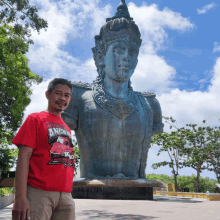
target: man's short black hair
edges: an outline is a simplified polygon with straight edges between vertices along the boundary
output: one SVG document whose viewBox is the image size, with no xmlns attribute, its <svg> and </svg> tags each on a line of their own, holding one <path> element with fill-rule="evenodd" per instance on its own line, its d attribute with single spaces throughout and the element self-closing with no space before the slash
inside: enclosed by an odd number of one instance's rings
<svg viewBox="0 0 220 220">
<path fill-rule="evenodd" d="M 65 85 L 69 86 L 69 87 L 71 90 L 72 92 L 72 87 L 71 82 L 65 79 L 61 78 L 55 78 L 51 81 L 50 82 L 48 86 L 47 91 L 49 91 L 51 94 L 52 92 L 55 88 L 56 85 L 59 84 Z"/>
</svg>

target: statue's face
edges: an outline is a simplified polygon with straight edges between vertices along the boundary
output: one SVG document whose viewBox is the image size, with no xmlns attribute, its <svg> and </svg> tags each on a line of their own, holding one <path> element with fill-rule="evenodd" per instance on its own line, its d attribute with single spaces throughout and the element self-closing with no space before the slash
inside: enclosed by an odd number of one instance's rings
<svg viewBox="0 0 220 220">
<path fill-rule="evenodd" d="M 138 60 L 138 55 L 139 51 L 137 47 L 133 45 L 126 45 L 125 42 L 115 42 L 110 45 L 106 54 L 104 58 L 105 70 L 105 77 L 107 77 L 117 81 L 124 82 L 128 81 L 132 75 L 136 67 Z"/>
</svg>

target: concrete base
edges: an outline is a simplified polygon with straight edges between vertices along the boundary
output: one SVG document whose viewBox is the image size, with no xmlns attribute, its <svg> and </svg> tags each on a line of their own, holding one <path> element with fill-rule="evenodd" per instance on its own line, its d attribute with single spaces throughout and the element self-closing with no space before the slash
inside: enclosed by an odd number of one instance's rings
<svg viewBox="0 0 220 220">
<path fill-rule="evenodd" d="M 167 187 L 163 182 L 155 180 L 140 179 L 118 178 L 75 178 L 73 181 L 73 186 L 72 197 L 82 199 L 109 199 L 132 200 L 153 200 L 153 187 Z"/>
<path fill-rule="evenodd" d="M 73 198 L 84 199 L 102 199 L 131 200 L 153 200 L 153 188 L 151 187 L 100 187 L 102 186 L 94 187 L 90 186 L 88 187 L 73 187 L 72 196 Z"/>
</svg>

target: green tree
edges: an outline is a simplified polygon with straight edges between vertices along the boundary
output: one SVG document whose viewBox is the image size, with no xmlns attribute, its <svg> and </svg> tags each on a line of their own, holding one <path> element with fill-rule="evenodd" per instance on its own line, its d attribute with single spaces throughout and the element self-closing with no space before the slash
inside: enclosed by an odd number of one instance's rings
<svg viewBox="0 0 220 220">
<path fill-rule="evenodd" d="M 172 184 L 174 183 L 174 179 L 173 176 L 171 177 L 167 175 L 161 174 L 148 174 L 147 176 L 146 174 L 146 179 L 152 179 L 159 180 L 166 184 Z"/>
<path fill-rule="evenodd" d="M 201 126 L 197 127 L 197 124 L 186 124 L 186 128 L 182 131 L 184 134 L 186 138 L 187 142 L 187 146 L 184 151 L 184 154 L 187 155 L 187 159 L 184 162 L 184 166 L 190 167 L 196 170 L 197 174 L 197 178 L 196 182 L 197 192 L 201 192 L 200 181 L 200 174 L 203 170 L 208 169 L 210 165 L 207 163 L 209 158 L 208 157 L 208 150 L 207 146 L 211 139 L 209 134 L 212 130 L 212 128 L 208 126 Z M 204 119 L 203 124 L 207 123 Z"/>
<path fill-rule="evenodd" d="M 202 171 L 206 169 L 210 169 L 211 163 L 210 157 L 208 157 L 208 155 L 210 156 L 211 152 L 215 152 L 216 148 L 214 149 L 213 150 L 214 145 L 216 147 L 217 145 L 213 143 L 212 147 L 208 148 L 209 143 L 213 140 L 213 136 L 212 133 L 213 129 L 209 126 L 205 125 L 207 121 L 203 120 L 203 126 L 197 126 L 197 124 L 186 124 L 186 127 L 178 128 L 179 127 L 175 124 L 176 120 L 175 120 L 171 117 L 162 117 L 166 120 L 164 121 L 169 124 L 171 129 L 175 128 L 180 138 L 184 143 L 184 145 L 181 149 L 181 155 L 183 160 L 184 157 L 183 163 L 180 165 L 183 167 L 190 167 L 196 170 L 197 174 L 197 180 L 195 184 L 196 184 L 197 188 L 197 192 L 201 192 L 200 183 L 200 175 Z M 215 164 L 214 159 L 212 159 L 213 164 Z M 212 154 L 213 157 L 215 155 L 214 154 Z M 216 156 L 217 156 L 216 152 L 215 154 Z M 210 154 L 207 153 L 210 152 Z"/>
<path fill-rule="evenodd" d="M 214 171 L 215 174 L 219 184 L 220 182 L 220 125 L 218 128 L 217 126 L 209 130 L 209 138 L 210 140 L 207 145 L 208 157 L 208 161 L 207 161 L 210 165 L 212 167 L 208 168 L 210 171 Z"/>
<path fill-rule="evenodd" d="M 40 83 L 43 78 L 31 72 L 30 68 L 28 66 L 28 60 L 25 56 L 21 51 L 28 51 L 28 44 L 24 42 L 22 38 L 15 34 L 14 28 L 8 25 L 4 24 L 3 26 L 0 26 L 0 98 L 0 147 L 2 150 L 0 154 L 5 156 L 3 158 L 11 158 L 16 151 L 8 149 L 7 151 L 7 146 L 10 144 L 15 132 L 21 124 L 25 109 L 30 102 L 30 96 L 32 92 L 30 88 L 33 83 Z M 4 161 L 4 165 L 1 164 L 1 169 L 7 169 L 13 165 L 9 159 L 8 165 L 5 159 Z"/>
<path fill-rule="evenodd" d="M 0 156 L 1 160 L 0 165 L 0 169 L 5 171 L 10 169 L 14 165 L 18 151 L 17 149 L 9 149 L 8 147 L 15 132 L 20 125 L 23 117 L 23 111 L 30 102 L 31 88 L 32 83 L 39 83 L 43 80 L 41 77 L 31 72 L 28 66 L 28 60 L 24 55 L 28 50 L 29 44 L 33 44 L 33 42 L 30 38 L 31 34 L 31 29 L 36 30 L 39 34 L 41 29 L 46 29 L 48 25 L 46 21 L 38 16 L 38 10 L 40 9 L 33 5 L 29 5 L 29 0 L 0 0 L 0 97 L 1 95 L 0 104 Z"/>
<path fill-rule="evenodd" d="M 180 189 L 189 188 L 189 191 L 192 192 L 196 192 L 197 190 L 197 185 L 196 187 L 197 180 L 197 176 L 193 174 L 194 175 L 188 176 L 178 176 L 178 185 Z M 207 177 L 205 178 L 199 177 L 200 179 L 200 188 L 201 192 L 205 193 L 208 189 L 210 193 L 216 192 L 215 191 L 217 181 L 212 179 L 210 179 Z"/>
<path fill-rule="evenodd" d="M 48 22 L 43 19 L 39 17 L 37 13 L 38 13 L 39 8 L 34 5 L 31 6 L 29 3 L 29 0 L 0 0 L 0 5 L 1 9 L 0 14 L 0 20 L 3 25 L 6 24 L 12 24 L 12 25 L 14 29 L 14 34 L 21 37 L 23 41 L 24 42 L 28 44 L 33 44 L 33 42 L 30 38 L 31 34 L 31 29 L 35 30 L 39 33 L 42 28 L 46 29 L 48 26 Z M 13 43 L 12 48 L 16 49 L 14 50 L 20 49 L 19 47 L 15 48 Z M 10 44 L 10 40 L 8 43 Z"/>
<path fill-rule="evenodd" d="M 10 149 L 6 146 L 7 147 L 2 147 L 1 145 L 0 154 L 0 172 L 3 171 L 8 171 L 12 168 L 13 168 L 17 161 L 18 153 L 18 149 Z"/>
<path fill-rule="evenodd" d="M 28 65 L 28 60 L 23 53 L 19 50 L 11 50 L 8 46 L 8 41 L 11 41 L 11 43 L 18 46 L 20 50 L 28 51 L 28 45 L 18 36 L 14 35 L 15 32 L 13 28 L 7 25 L 3 25 L 5 26 L 0 27 L 0 90 L 0 97 L 1 95 L 0 104 L 0 143 L 6 143 L 11 140 L 14 133 L 21 124 L 23 116 L 23 113 L 26 107 L 30 102 L 30 96 L 32 93 L 30 88 L 33 83 L 39 83 L 42 81 L 42 77 L 41 77 L 36 74 L 32 73 Z M 9 38 L 8 36 L 12 36 L 14 38 Z"/>
<path fill-rule="evenodd" d="M 182 129 L 177 129 L 179 128 L 175 125 L 175 121 L 171 116 L 170 118 L 166 117 L 162 117 L 166 120 L 164 121 L 170 124 L 170 128 L 175 127 L 177 130 L 170 133 L 155 134 L 152 138 L 151 141 L 151 145 L 155 144 L 161 147 L 157 154 L 158 157 L 162 152 L 167 152 L 168 155 L 170 159 L 169 161 L 164 161 L 156 163 L 155 163 L 151 166 L 155 169 L 156 169 L 162 166 L 166 166 L 168 165 L 172 170 L 175 186 L 175 192 L 177 189 L 177 177 L 179 174 L 179 169 L 183 168 L 183 160 L 184 156 L 183 152 L 185 144 L 186 144 L 185 137 L 182 132 Z"/>
<path fill-rule="evenodd" d="M 178 176 L 177 178 L 177 182 L 180 189 L 189 188 L 189 191 L 192 192 L 196 192 L 197 190 L 196 184 L 195 183 L 197 182 L 197 178 L 194 174 L 190 176 Z M 208 189 L 210 193 L 214 193 L 216 189 L 216 185 L 217 181 L 212 179 L 207 178 L 209 177 L 204 178 L 200 177 L 200 184 L 201 192 L 205 193 Z M 150 174 L 146 175 L 147 180 L 148 179 L 154 179 L 159 180 L 165 183 L 166 184 L 173 184 L 174 182 L 174 178 L 175 177 L 162 174 Z"/>
<path fill-rule="evenodd" d="M 172 170 L 175 186 L 175 192 L 177 189 L 177 176 L 179 175 L 179 171 L 183 166 L 183 161 L 182 163 L 183 157 L 182 150 L 183 150 L 185 143 L 184 139 L 181 136 L 177 131 L 173 131 L 169 134 L 170 133 L 163 133 L 158 135 L 154 135 L 151 141 L 152 144 L 156 144 L 162 147 L 160 149 L 157 154 L 158 157 L 162 152 L 167 152 L 168 155 L 170 159 L 169 161 L 166 161 L 155 163 L 151 166 L 155 169 L 156 169 L 162 166 L 166 166 L 168 165 Z"/>
</svg>

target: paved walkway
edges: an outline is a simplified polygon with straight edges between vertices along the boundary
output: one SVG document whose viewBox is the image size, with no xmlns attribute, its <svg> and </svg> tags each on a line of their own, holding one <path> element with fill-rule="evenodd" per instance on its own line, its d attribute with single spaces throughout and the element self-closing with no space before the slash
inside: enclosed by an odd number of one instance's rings
<svg viewBox="0 0 220 220">
<path fill-rule="evenodd" d="M 175 220 L 220 220 L 220 201 L 208 201 L 204 199 L 187 198 L 158 196 L 154 196 L 154 201 L 132 200 L 105 200 L 75 199 L 76 209 L 76 220 L 101 220 L 103 219 L 112 220 L 110 219 L 119 220 Z M 0 210 L 0 220 L 11 220 L 12 204 L 4 209 Z"/>
</svg>

